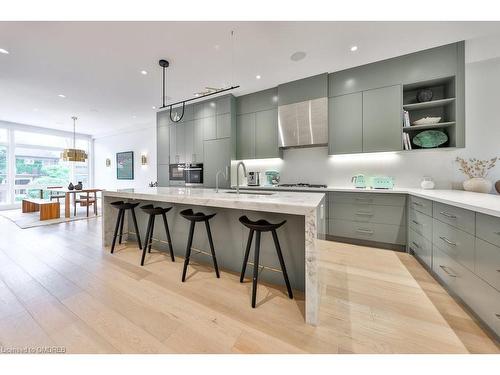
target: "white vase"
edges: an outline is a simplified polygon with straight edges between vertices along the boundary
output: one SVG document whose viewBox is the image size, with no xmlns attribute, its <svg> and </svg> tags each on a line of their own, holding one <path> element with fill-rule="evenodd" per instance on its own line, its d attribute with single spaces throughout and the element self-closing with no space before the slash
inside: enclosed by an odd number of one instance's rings
<svg viewBox="0 0 500 375">
<path fill-rule="evenodd" d="M 484 193 L 488 193 L 491 191 L 492 187 L 492 182 L 484 178 L 479 178 L 475 177 L 477 178 L 472 178 L 463 182 L 463 186 L 464 190 L 473 192 Z"/>
<path fill-rule="evenodd" d="M 421 188 L 424 189 L 431 190 L 429 189 L 434 189 L 435 185 L 435 184 L 431 177 L 424 176 L 421 182 Z"/>
</svg>

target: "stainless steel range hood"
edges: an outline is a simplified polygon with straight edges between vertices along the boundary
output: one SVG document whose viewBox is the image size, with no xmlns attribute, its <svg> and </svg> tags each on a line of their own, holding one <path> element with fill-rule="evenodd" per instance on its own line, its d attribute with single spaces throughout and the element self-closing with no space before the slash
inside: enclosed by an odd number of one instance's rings
<svg viewBox="0 0 500 375">
<path fill-rule="evenodd" d="M 328 97 L 322 97 L 316 99 L 285 105 L 278 106 L 279 148 L 285 148 L 303 147 L 326 146 L 328 143 Z"/>
</svg>

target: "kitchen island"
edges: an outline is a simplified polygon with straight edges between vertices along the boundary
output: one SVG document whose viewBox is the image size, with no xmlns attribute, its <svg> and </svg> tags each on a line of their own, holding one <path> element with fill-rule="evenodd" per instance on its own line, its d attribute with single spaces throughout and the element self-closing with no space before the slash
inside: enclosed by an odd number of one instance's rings
<svg viewBox="0 0 500 375">
<path fill-rule="evenodd" d="M 178 212 L 188 208 L 206 213 L 218 213 L 210 222 L 217 256 L 220 268 L 240 273 L 249 230 L 238 221 L 239 216 L 246 215 L 252 220 L 265 219 L 271 222 L 288 221 L 277 232 L 280 240 L 284 258 L 292 287 L 305 292 L 305 321 L 315 326 L 318 322 L 319 299 L 318 266 L 316 238 L 323 238 L 326 232 L 325 209 L 325 194 L 314 192 L 270 192 L 255 193 L 243 192 L 239 195 L 230 190 L 220 190 L 216 192 L 212 189 L 176 187 L 160 187 L 156 188 L 108 190 L 103 192 L 103 246 L 110 246 L 118 212 L 110 203 L 118 200 L 141 201 L 141 205 L 152 203 L 157 206 L 174 208 L 167 214 L 175 256 L 183 257 L 185 253 L 189 224 Z M 276 284 L 284 284 L 282 275 L 275 271 L 279 266 L 271 235 L 262 235 L 260 265 L 265 267 L 259 276 L 261 280 Z M 196 229 L 192 249 L 208 250 L 208 242 L 205 229 L 200 226 Z M 166 249 L 166 236 L 163 226 L 158 224 L 154 230 L 155 248 Z M 148 217 L 138 208 L 136 212 L 141 239 L 144 240 Z M 132 221 L 126 217 L 125 227 L 128 233 L 124 238 L 136 239 Z M 211 259 L 201 255 L 195 260 L 210 263 Z"/>
</svg>

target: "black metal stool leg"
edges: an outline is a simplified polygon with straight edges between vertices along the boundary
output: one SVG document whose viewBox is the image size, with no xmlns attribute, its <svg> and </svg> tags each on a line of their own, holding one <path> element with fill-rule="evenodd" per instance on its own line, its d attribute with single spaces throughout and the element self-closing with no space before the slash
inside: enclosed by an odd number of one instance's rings
<svg viewBox="0 0 500 375">
<path fill-rule="evenodd" d="M 151 225 L 152 221 L 152 215 L 150 215 L 149 218 L 148 223 L 145 240 L 144 245 L 142 249 L 141 266 L 143 266 L 147 249 L 150 236 Z"/>
<path fill-rule="evenodd" d="M 288 292 L 289 298 L 293 300 L 293 295 L 292 290 L 288 277 L 285 265 L 284 260 L 276 231 L 272 229 L 272 234 L 276 249 L 279 260 L 283 274 Z"/>
<path fill-rule="evenodd" d="M 250 229 L 246 247 L 242 268 L 240 278 L 240 283 L 242 283 L 244 279 L 247 264 L 250 251 L 253 238 L 254 230 Z"/>
<path fill-rule="evenodd" d="M 256 298 L 257 286 L 259 267 L 259 262 L 260 242 L 261 232 L 257 231 L 256 235 L 254 260 L 253 280 L 252 291 L 252 307 L 255 308 L 256 304 Z"/>
<path fill-rule="evenodd" d="M 166 233 L 167 239 L 169 245 L 169 249 L 172 262 L 175 262 L 174 254 L 173 249 L 172 242 L 169 230 L 168 222 L 165 213 L 163 213 L 162 216 Z"/>
<path fill-rule="evenodd" d="M 190 225 L 187 247 L 186 248 L 186 252 L 183 269 L 182 278 L 182 282 L 186 281 L 185 280 L 187 269 L 189 263 L 193 238 L 195 226 L 195 222 L 193 220 Z"/>
<path fill-rule="evenodd" d="M 148 253 L 151 253 L 151 249 L 153 241 L 153 236 L 155 220 L 155 216 L 153 214 L 152 216 L 152 220 L 150 232 L 150 237 L 148 242 L 149 244 Z"/>
<path fill-rule="evenodd" d="M 119 240 L 119 244 L 123 243 L 122 242 L 123 230 L 124 222 L 125 210 L 122 210 L 122 213 L 120 227 Z"/>
<path fill-rule="evenodd" d="M 139 249 L 142 249 L 141 240 L 136 217 L 134 208 L 132 208 L 131 211 L 134 225 L 137 239 L 137 244 L 138 242 Z"/>
<path fill-rule="evenodd" d="M 214 267 L 215 269 L 217 279 L 218 278 L 220 278 L 215 251 L 213 241 L 209 223 L 208 220 L 204 222 L 206 223 L 205 224 L 209 241 L 209 243 L 212 255 Z"/>
<path fill-rule="evenodd" d="M 115 246 L 119 228 L 123 210 L 119 210 L 116 224 L 113 237 L 111 249 L 111 254 L 113 254 Z"/>
</svg>

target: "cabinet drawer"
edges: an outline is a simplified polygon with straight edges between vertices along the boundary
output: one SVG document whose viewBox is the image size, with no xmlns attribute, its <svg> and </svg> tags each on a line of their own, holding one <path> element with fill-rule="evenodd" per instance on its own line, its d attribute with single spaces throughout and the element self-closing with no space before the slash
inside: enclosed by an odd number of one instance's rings
<svg viewBox="0 0 500 375">
<path fill-rule="evenodd" d="M 426 215 L 416 210 L 417 209 L 410 208 L 409 217 L 409 227 L 419 234 L 426 238 L 427 240 L 432 241 L 432 217 Z"/>
<path fill-rule="evenodd" d="M 410 196 L 409 201 L 410 208 L 414 209 L 429 216 L 432 216 L 432 201 L 423 198 L 412 196 Z"/>
<path fill-rule="evenodd" d="M 388 205 L 389 206 L 404 206 L 406 199 L 405 195 L 400 194 L 388 193 L 361 193 L 339 192 L 335 192 L 332 194 L 332 198 L 331 202 L 341 203 L 358 204 Z"/>
<path fill-rule="evenodd" d="M 438 219 L 443 222 L 465 231 L 473 235 L 475 234 L 475 212 L 437 202 L 434 202 L 433 207 L 433 217 Z"/>
<path fill-rule="evenodd" d="M 332 202 L 330 209 L 330 214 L 332 219 L 338 219 L 349 220 L 359 222 L 369 222 L 385 224 L 401 225 L 405 225 L 405 206 L 385 206 L 379 205 L 357 204 L 338 203 Z"/>
<path fill-rule="evenodd" d="M 405 226 L 392 225 L 388 224 L 366 223 L 361 223 L 352 221 L 335 219 L 329 219 L 329 231 L 330 235 L 342 237 L 359 239 L 378 242 L 404 245 L 406 242 L 406 237 Z"/>
<path fill-rule="evenodd" d="M 475 273 L 495 288 L 500 291 L 500 248 L 476 237 L 475 258 Z"/>
<path fill-rule="evenodd" d="M 500 218 L 487 215 L 479 213 L 476 213 L 476 236 L 491 243 L 495 245 L 500 246 Z"/>
<path fill-rule="evenodd" d="M 433 248 L 433 270 L 445 284 L 467 304 L 496 334 L 500 334 L 500 293 L 464 267 L 454 261 L 445 253 L 439 249 Z"/>
<path fill-rule="evenodd" d="M 421 235 L 416 232 L 410 228 L 408 231 L 408 246 L 430 269 L 432 266 L 432 243 Z"/>
<path fill-rule="evenodd" d="M 447 253 L 451 258 L 472 270 L 474 269 L 474 236 L 436 219 L 433 219 L 433 244 Z"/>
</svg>

